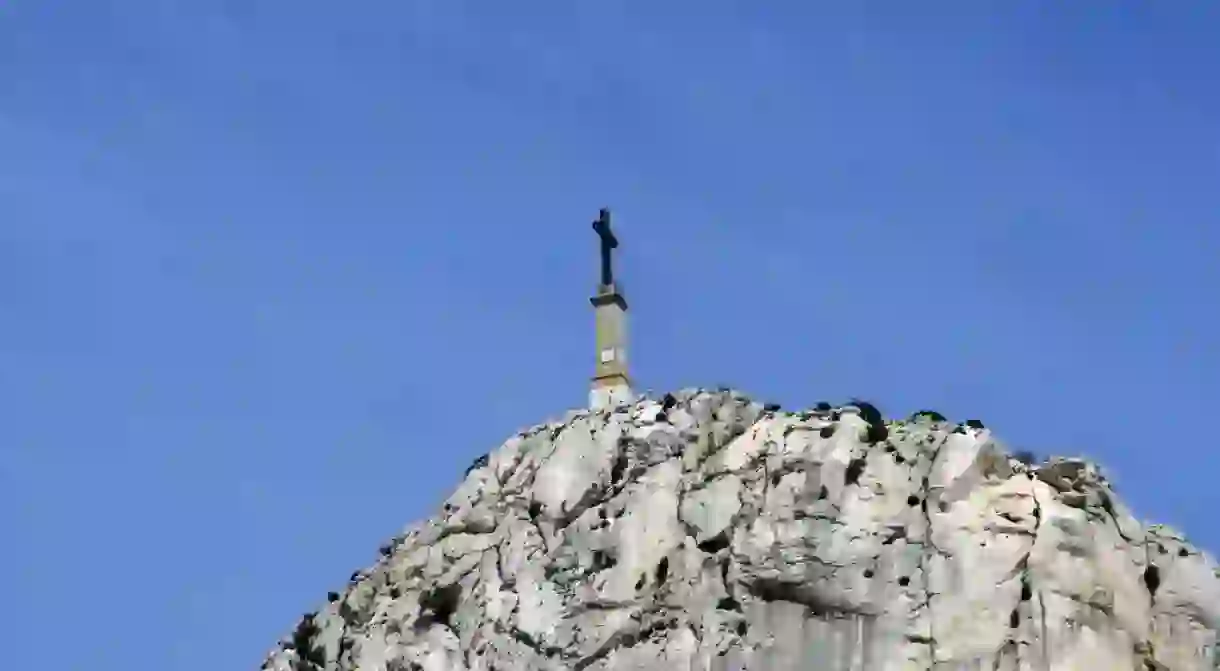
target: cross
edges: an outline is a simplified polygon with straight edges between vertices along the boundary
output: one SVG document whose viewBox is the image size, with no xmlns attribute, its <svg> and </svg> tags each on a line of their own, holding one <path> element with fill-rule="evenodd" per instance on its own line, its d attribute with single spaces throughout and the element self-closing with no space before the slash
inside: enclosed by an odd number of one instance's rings
<svg viewBox="0 0 1220 671">
<path fill-rule="evenodd" d="M 618 242 L 610 227 L 610 210 L 602 208 L 597 219 L 592 224 L 600 239 L 601 271 L 601 285 L 608 286 L 613 285 L 613 275 L 611 263 L 611 250 L 618 248 Z"/>
</svg>

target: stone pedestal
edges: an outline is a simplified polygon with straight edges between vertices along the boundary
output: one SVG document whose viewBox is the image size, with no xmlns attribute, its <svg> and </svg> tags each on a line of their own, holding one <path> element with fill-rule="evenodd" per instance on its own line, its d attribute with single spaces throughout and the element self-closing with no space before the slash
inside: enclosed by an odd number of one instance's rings
<svg viewBox="0 0 1220 671">
<path fill-rule="evenodd" d="M 631 398 L 630 381 L 627 372 L 626 320 L 627 302 L 617 286 L 603 284 L 596 295 L 590 299 L 595 311 L 596 366 L 590 393 L 590 407 L 594 409 L 613 407 Z"/>
<path fill-rule="evenodd" d="M 594 386 L 591 390 L 589 396 L 589 407 L 594 410 L 603 410 L 610 409 L 635 401 L 635 396 L 630 386 L 624 383 L 608 386 Z"/>
</svg>

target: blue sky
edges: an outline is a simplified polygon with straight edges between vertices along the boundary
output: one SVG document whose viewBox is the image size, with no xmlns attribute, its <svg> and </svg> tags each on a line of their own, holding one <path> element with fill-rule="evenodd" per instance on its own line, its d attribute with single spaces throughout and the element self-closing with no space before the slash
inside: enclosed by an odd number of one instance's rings
<svg viewBox="0 0 1220 671">
<path fill-rule="evenodd" d="M 596 280 L 596 246 L 589 222 L 604 204 L 614 208 L 632 314 L 633 365 L 641 388 L 728 384 L 792 407 L 862 395 L 893 416 L 929 406 L 957 419 L 980 418 L 1016 447 L 1099 458 L 1139 516 L 1174 524 L 1217 551 L 1220 454 L 1208 430 L 1220 395 L 1216 292 L 1220 284 L 1220 88 L 1220 4 L 1200 2 L 511 3 L 436 1 L 6 2 L 0 4 L 0 547 L 5 663 L 15 669 L 255 669 L 266 649 L 404 525 L 435 510 L 472 460 L 521 428 L 583 404 L 593 361 L 588 297 Z"/>
</svg>

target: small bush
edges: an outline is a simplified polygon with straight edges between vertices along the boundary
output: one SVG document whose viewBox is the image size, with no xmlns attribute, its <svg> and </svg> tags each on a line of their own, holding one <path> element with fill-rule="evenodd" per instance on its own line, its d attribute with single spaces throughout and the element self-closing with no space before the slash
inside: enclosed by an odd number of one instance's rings
<svg viewBox="0 0 1220 671">
<path fill-rule="evenodd" d="M 912 414 L 911 420 L 916 420 L 922 417 L 926 417 L 935 422 L 944 422 L 948 421 L 946 417 L 938 412 L 933 410 L 922 410 Z"/>
<path fill-rule="evenodd" d="M 878 409 L 872 404 L 864 400 L 853 398 L 850 403 L 859 409 L 861 418 L 870 425 L 876 425 L 884 423 L 883 417 Z"/>
<path fill-rule="evenodd" d="M 468 476 L 472 471 L 486 467 L 489 463 L 489 455 L 484 454 L 473 461 L 471 465 L 466 470 L 464 474 Z"/>
</svg>

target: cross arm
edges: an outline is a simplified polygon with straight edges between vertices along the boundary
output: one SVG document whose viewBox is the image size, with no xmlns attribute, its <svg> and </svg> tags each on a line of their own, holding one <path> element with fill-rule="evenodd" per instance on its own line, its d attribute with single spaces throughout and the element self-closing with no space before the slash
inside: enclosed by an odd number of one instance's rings
<svg viewBox="0 0 1220 671">
<path fill-rule="evenodd" d="M 618 247 L 618 242 L 610 227 L 610 213 L 608 209 L 603 208 L 600 212 L 598 219 L 594 220 L 592 227 L 598 234 L 604 246 L 612 249 Z"/>
</svg>

